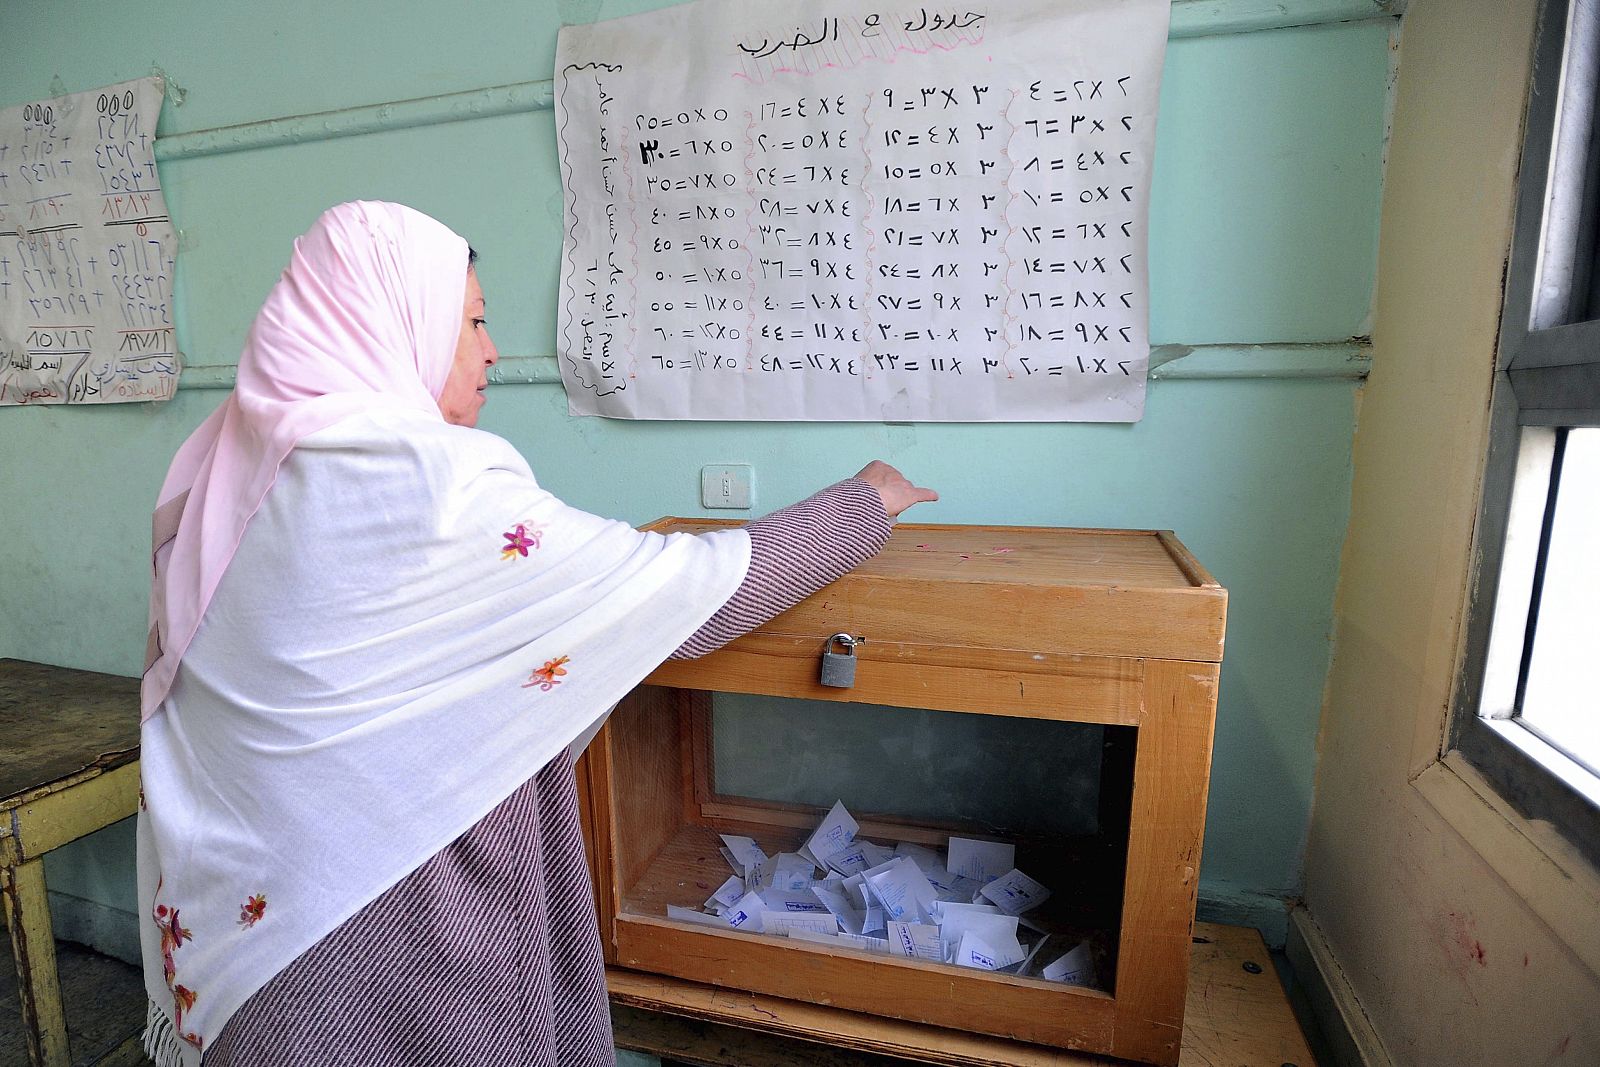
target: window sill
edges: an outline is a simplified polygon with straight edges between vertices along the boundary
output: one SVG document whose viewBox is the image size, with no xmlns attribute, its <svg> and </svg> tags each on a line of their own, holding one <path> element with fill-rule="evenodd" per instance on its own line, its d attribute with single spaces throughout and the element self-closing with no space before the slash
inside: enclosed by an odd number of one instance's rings
<svg viewBox="0 0 1600 1067">
<path fill-rule="evenodd" d="M 1547 824 L 1528 821 L 1504 803 L 1489 783 L 1458 754 L 1453 752 L 1424 769 L 1411 783 L 1435 810 L 1478 853 L 1535 915 L 1539 917 L 1594 974 L 1600 973 L 1600 874 Z"/>
</svg>

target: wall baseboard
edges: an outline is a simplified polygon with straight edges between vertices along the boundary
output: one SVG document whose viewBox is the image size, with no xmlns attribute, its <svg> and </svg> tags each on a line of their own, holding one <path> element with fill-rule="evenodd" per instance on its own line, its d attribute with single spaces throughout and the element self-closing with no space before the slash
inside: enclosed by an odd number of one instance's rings
<svg viewBox="0 0 1600 1067">
<path fill-rule="evenodd" d="M 1221 884 L 1202 882 L 1197 905 L 1197 920 L 1227 925 L 1252 927 L 1259 930 L 1270 949 L 1281 950 L 1285 943 L 1291 901 L 1283 896 Z"/>
<path fill-rule="evenodd" d="M 1376 1030 L 1362 1008 L 1344 970 L 1337 961 L 1320 928 L 1304 906 L 1297 906 L 1290 912 L 1286 953 L 1334 1059 L 1328 1067 L 1394 1067 L 1394 1063 Z"/>
<path fill-rule="evenodd" d="M 135 914 L 94 901 L 51 890 L 48 894 L 54 937 L 85 945 L 102 954 L 136 966 L 142 964 L 137 919 Z"/>
</svg>

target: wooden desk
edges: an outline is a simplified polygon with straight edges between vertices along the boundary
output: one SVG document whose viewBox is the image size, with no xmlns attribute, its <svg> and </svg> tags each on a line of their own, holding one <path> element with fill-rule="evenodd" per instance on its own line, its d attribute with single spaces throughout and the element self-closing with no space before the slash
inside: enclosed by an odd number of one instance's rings
<svg viewBox="0 0 1600 1067">
<path fill-rule="evenodd" d="M 23 1023 L 31 1063 L 38 1067 L 65 1067 L 71 1062 L 59 984 L 43 865 L 43 854 L 136 813 L 138 800 L 139 680 L 9 659 L 0 659 L 0 826 L 0 893 L 18 974 Z"/>
</svg>

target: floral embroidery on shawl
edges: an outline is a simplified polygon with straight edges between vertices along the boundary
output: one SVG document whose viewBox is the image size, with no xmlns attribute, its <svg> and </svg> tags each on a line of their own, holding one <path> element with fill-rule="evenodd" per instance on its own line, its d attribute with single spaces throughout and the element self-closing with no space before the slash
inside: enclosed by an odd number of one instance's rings
<svg viewBox="0 0 1600 1067">
<path fill-rule="evenodd" d="M 539 549 L 543 530 L 529 523 L 518 523 L 511 531 L 502 534 L 508 543 L 501 550 L 501 560 L 509 560 L 519 556 L 526 558 L 529 554 L 528 548 Z"/>
<path fill-rule="evenodd" d="M 170 988 L 175 978 L 175 965 L 173 954 L 185 941 L 192 940 L 192 933 L 181 926 L 177 909 L 156 903 L 152 917 L 160 933 L 160 949 L 163 961 L 164 977 Z"/>
<path fill-rule="evenodd" d="M 203 1047 L 203 1039 L 191 1031 L 185 1033 L 182 1026 L 183 1014 L 186 1010 L 191 1010 L 197 997 L 195 992 L 178 983 L 173 988 L 175 1011 L 174 1028 L 181 1038 L 198 1049 Z"/>
<path fill-rule="evenodd" d="M 521 688 L 531 688 L 536 686 L 545 693 L 561 683 L 560 679 L 568 673 L 564 667 L 570 661 L 570 657 L 564 655 L 547 661 L 543 666 L 532 671 L 527 682 Z"/>
<path fill-rule="evenodd" d="M 156 903 L 153 908 L 152 919 L 160 933 L 160 947 L 163 963 L 163 977 L 174 998 L 174 1029 L 182 1039 L 198 1048 L 202 1047 L 202 1039 L 192 1032 L 184 1033 L 182 1024 L 184 1012 L 192 1009 L 197 997 L 196 992 L 177 982 L 174 954 L 187 941 L 192 941 L 192 932 L 181 926 L 178 908 Z M 159 881 L 155 895 L 159 897 L 164 878 Z"/>
<path fill-rule="evenodd" d="M 240 926 L 247 929 L 253 926 L 263 917 L 267 902 L 264 894 L 256 894 L 249 897 L 241 907 L 239 922 Z"/>
</svg>

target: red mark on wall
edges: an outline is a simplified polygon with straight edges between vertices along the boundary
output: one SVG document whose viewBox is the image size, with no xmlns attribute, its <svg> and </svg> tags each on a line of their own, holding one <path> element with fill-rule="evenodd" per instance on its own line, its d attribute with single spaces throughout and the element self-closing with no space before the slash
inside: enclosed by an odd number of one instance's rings
<svg viewBox="0 0 1600 1067">
<path fill-rule="evenodd" d="M 1474 935 L 1476 926 L 1469 917 L 1453 911 L 1449 915 L 1456 943 L 1466 953 L 1468 957 L 1481 966 L 1487 966 L 1486 953 L 1480 941 Z"/>
</svg>

